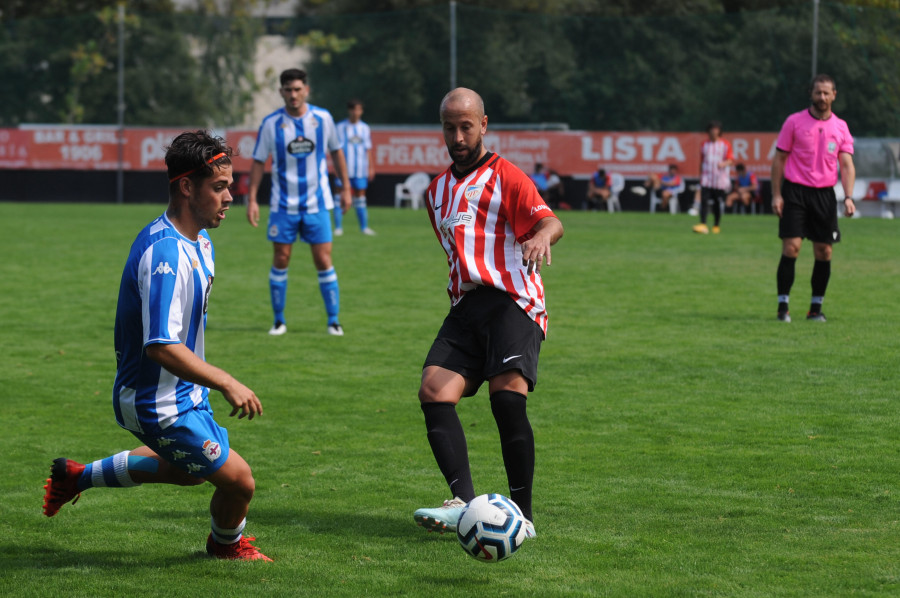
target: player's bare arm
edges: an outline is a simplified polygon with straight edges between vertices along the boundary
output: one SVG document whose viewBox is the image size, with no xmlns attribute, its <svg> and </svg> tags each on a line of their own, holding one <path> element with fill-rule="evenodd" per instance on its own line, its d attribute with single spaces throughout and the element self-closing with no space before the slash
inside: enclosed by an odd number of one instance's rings
<svg viewBox="0 0 900 598">
<path fill-rule="evenodd" d="M 564 229 L 558 218 L 549 216 L 538 221 L 528 235 L 529 239 L 522 243 L 523 259 L 523 264 L 528 267 L 527 271 L 529 274 L 534 270 L 540 273 L 544 258 L 549 266 L 551 263 L 551 247 L 564 235 Z"/>
<path fill-rule="evenodd" d="M 340 193 L 340 200 L 342 213 L 346 213 L 352 205 L 352 191 L 350 185 L 348 171 L 343 151 L 340 149 L 331 152 L 331 156 L 335 171 L 336 176 L 342 181 L 342 185 Z"/>
<path fill-rule="evenodd" d="M 234 416 L 240 411 L 239 419 L 246 417 L 252 420 L 255 415 L 262 415 L 263 409 L 260 401 L 254 392 L 223 370 L 204 361 L 182 343 L 167 344 L 156 343 L 147 346 L 145 350 L 148 357 L 179 378 L 220 391 L 233 409 L 229 416 Z"/>
<path fill-rule="evenodd" d="M 781 189 L 785 165 L 787 159 L 788 153 L 776 148 L 776 153 L 773 159 L 771 171 L 772 201 L 772 210 L 779 218 L 782 216 L 784 204 Z"/>
<path fill-rule="evenodd" d="M 844 208 L 845 216 L 852 217 L 855 212 L 855 204 L 852 197 L 852 193 L 855 182 L 855 166 L 853 162 L 851 153 L 841 152 L 839 154 L 841 183 L 845 193 Z"/>
<path fill-rule="evenodd" d="M 247 213 L 248 222 L 253 226 L 257 228 L 259 219 L 259 207 L 257 198 L 258 190 L 264 174 L 264 163 L 254 160 L 251 165 L 248 188 Z"/>
</svg>

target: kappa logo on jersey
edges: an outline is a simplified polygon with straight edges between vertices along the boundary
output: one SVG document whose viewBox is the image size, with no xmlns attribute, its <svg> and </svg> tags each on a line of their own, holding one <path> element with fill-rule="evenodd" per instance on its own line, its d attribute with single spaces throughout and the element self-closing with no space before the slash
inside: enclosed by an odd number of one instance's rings
<svg viewBox="0 0 900 598">
<path fill-rule="evenodd" d="M 361 144 L 364 142 L 363 141 L 362 137 L 358 136 L 354 136 L 349 138 L 348 139 L 348 143 L 355 144 Z"/>
<path fill-rule="evenodd" d="M 306 155 L 312 153 L 315 149 L 315 143 L 313 140 L 306 138 L 301 135 L 289 143 L 287 147 L 288 152 L 294 155 Z"/>
<path fill-rule="evenodd" d="M 214 442 L 210 440 L 206 440 L 203 444 L 203 454 L 209 461 L 213 462 L 221 456 L 221 449 L 219 443 Z"/>
<path fill-rule="evenodd" d="M 203 309 L 203 313 L 207 313 L 208 307 L 208 302 L 212 286 L 214 279 L 214 275 L 208 275 L 208 283 L 205 294 L 204 298 Z"/>
<path fill-rule="evenodd" d="M 481 195 L 485 185 L 470 185 L 465 188 L 464 195 L 467 201 L 471 201 Z"/>
<path fill-rule="evenodd" d="M 170 274 L 175 275 L 174 270 L 170 266 L 168 262 L 162 262 L 162 260 L 152 274 L 154 275 L 159 274 Z"/>
<path fill-rule="evenodd" d="M 549 209 L 547 205 L 540 205 L 538 206 L 534 206 L 531 211 L 532 216 L 534 213 L 547 209 Z"/>
</svg>

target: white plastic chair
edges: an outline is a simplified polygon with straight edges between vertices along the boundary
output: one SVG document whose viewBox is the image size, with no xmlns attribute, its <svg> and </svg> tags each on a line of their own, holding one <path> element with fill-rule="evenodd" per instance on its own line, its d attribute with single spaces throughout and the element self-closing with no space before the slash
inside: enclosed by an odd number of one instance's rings
<svg viewBox="0 0 900 598">
<path fill-rule="evenodd" d="M 685 179 L 682 177 L 678 186 L 671 190 L 672 195 L 669 201 L 668 207 L 671 215 L 677 214 L 679 210 L 679 196 L 685 189 Z M 651 191 L 650 206 L 650 212 L 655 214 L 657 207 L 661 206 L 662 200 L 657 193 L 658 192 Z"/>
<path fill-rule="evenodd" d="M 608 212 L 612 213 L 616 211 L 622 212 L 619 195 L 625 187 L 625 180 L 622 174 L 613 173 L 609 175 L 610 177 L 610 194 L 607 202 Z"/>
<path fill-rule="evenodd" d="M 395 189 L 395 208 L 399 208 L 403 206 L 405 202 L 409 202 L 411 209 L 418 209 L 424 202 L 424 195 L 431 181 L 431 177 L 426 173 L 422 172 L 411 174 L 403 183 L 396 184 Z"/>
<path fill-rule="evenodd" d="M 887 195 L 883 198 L 884 206 L 881 217 L 893 219 L 896 215 L 896 207 L 897 203 L 900 203 L 900 180 L 892 180 L 888 182 L 887 191 Z"/>
</svg>

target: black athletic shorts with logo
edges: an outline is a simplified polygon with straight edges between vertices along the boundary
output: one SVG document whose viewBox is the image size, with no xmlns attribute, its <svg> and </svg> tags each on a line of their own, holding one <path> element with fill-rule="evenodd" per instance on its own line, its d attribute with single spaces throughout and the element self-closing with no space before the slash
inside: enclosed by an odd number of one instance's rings
<svg viewBox="0 0 900 598">
<path fill-rule="evenodd" d="M 779 222 L 779 238 L 807 238 L 814 242 L 832 244 L 840 241 L 836 200 L 836 196 L 833 187 L 817 188 L 797 184 L 785 179 L 782 185 L 782 194 L 784 202 L 782 217 Z"/>
<path fill-rule="evenodd" d="M 510 370 L 519 370 L 527 380 L 529 391 L 533 390 L 537 380 L 537 364 L 544 331 L 515 302 L 506 292 L 490 287 L 481 286 L 465 294 L 461 301 L 450 309 L 426 357 L 423 367 L 438 366 L 455 372 L 470 380 L 483 381 Z"/>
</svg>

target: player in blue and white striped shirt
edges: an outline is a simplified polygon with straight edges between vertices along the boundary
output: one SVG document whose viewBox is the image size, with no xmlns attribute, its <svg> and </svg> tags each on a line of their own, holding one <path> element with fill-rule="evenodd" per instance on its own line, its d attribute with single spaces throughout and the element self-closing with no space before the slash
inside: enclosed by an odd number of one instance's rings
<svg viewBox="0 0 900 598">
<path fill-rule="evenodd" d="M 353 99 L 348 102 L 348 117 L 336 125 L 338 138 L 344 153 L 347 164 L 349 178 L 353 196 L 353 203 L 361 231 L 368 236 L 376 234 L 368 225 L 368 217 L 366 197 L 366 191 L 368 184 L 374 177 L 374 162 L 371 158 L 372 143 L 371 130 L 368 124 L 361 120 L 363 112 L 363 102 L 357 99 Z M 334 214 L 335 226 L 335 235 L 343 234 L 341 212 L 336 210 Z M 341 189 L 341 183 L 338 179 L 335 184 Z"/>
<path fill-rule="evenodd" d="M 340 209 L 345 211 L 352 205 L 345 160 L 337 138 L 334 122 L 329 112 L 307 103 L 309 88 L 305 71 L 289 68 L 280 75 L 280 92 L 285 105 L 263 119 L 259 130 L 251 167 L 247 212 L 248 221 L 256 228 L 259 220 L 258 189 L 263 176 L 266 161 L 272 155 L 272 185 L 267 238 L 273 242 L 274 254 L 269 279 L 274 322 L 269 334 L 280 335 L 286 333 L 285 304 L 289 266 L 293 244 L 298 237 L 310 246 L 328 319 L 327 328 L 330 334 L 340 336 L 344 332 L 338 320 L 339 306 L 339 291 L 337 277 L 332 261 L 332 235 L 330 211 L 335 207 L 328 181 L 327 156 L 330 152 L 337 176 L 343 183 Z"/>
<path fill-rule="evenodd" d="M 269 560 L 242 535 L 255 483 L 249 465 L 229 446 L 228 433 L 213 418 L 208 396 L 210 387 L 221 392 L 232 408 L 231 414 L 252 417 L 262 413 L 262 405 L 254 392 L 224 371 L 204 361 L 204 336 L 209 295 L 215 275 L 213 246 L 206 229 L 220 226 L 232 201 L 229 188 L 232 183 L 231 148 L 204 131 L 182 133 L 174 139 L 166 154 L 170 196 L 167 211 L 140 232 L 133 244 L 122 275 L 115 324 L 117 374 L 113 390 L 113 405 L 117 422 L 139 439 L 144 445 L 85 465 L 65 458 L 55 459 L 45 490 L 43 512 L 52 518 L 64 504 L 91 487 L 127 487 L 149 482 L 193 486 L 208 481 L 216 487 L 210 506 L 212 530 L 207 540 L 207 553 L 220 559 Z"/>
</svg>

